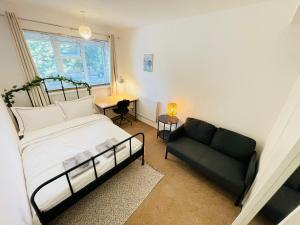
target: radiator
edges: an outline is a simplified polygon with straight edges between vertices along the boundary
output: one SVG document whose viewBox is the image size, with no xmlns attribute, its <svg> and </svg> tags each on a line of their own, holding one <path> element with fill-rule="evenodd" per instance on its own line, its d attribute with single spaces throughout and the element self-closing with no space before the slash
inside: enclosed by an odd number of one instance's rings
<svg viewBox="0 0 300 225">
<path fill-rule="evenodd" d="M 139 99 L 137 105 L 137 112 L 138 116 L 142 119 L 148 120 L 150 122 L 154 122 L 154 124 L 157 120 L 159 107 L 159 102 L 155 101 L 152 100 L 147 98 L 142 97 L 140 98 Z"/>
</svg>

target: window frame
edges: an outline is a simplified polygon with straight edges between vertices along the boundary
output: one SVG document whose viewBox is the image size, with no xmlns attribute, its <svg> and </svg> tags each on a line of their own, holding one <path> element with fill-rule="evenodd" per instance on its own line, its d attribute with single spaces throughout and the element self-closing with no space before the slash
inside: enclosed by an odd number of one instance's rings
<svg viewBox="0 0 300 225">
<path fill-rule="evenodd" d="M 82 60 L 83 69 L 83 73 L 85 78 L 85 82 L 86 82 L 92 87 L 104 88 L 108 87 L 107 88 L 111 87 L 111 73 L 110 68 L 107 68 L 104 57 L 102 57 L 103 67 L 104 65 L 104 71 L 108 70 L 108 78 L 106 83 L 100 84 L 89 84 L 88 68 L 87 65 L 85 58 L 84 47 L 84 43 L 81 41 L 94 42 L 107 42 L 108 48 L 108 54 L 110 54 L 110 49 L 109 40 L 108 36 L 104 39 L 93 38 L 88 40 L 86 40 L 78 36 L 68 35 L 60 33 L 50 32 L 41 31 L 28 29 L 22 29 L 23 32 L 30 32 L 39 33 L 44 35 L 55 36 L 64 37 L 74 39 L 78 39 L 79 41 L 80 57 L 77 57 Z M 59 41 L 56 41 L 51 38 L 50 37 L 50 42 L 52 46 L 54 54 L 54 58 L 57 66 L 57 72 L 64 75 L 65 73 L 64 71 L 63 58 L 77 58 L 76 56 L 62 57 L 60 51 Z M 54 90 L 48 90 L 50 94 L 51 93 L 58 93 L 62 91 L 62 89 L 56 89 Z M 65 88 L 65 90 L 70 91 L 75 91 L 75 88 L 71 87 L 69 88 Z M 101 48 L 103 56 L 106 54 L 103 48 Z M 37 69 L 35 63 L 34 64 L 36 71 Z M 32 56 L 30 50 L 29 51 L 29 52 L 32 58 Z M 82 89 L 83 88 L 78 88 L 78 90 Z M 26 41 L 26 46 L 27 44 L 27 39 Z"/>
</svg>

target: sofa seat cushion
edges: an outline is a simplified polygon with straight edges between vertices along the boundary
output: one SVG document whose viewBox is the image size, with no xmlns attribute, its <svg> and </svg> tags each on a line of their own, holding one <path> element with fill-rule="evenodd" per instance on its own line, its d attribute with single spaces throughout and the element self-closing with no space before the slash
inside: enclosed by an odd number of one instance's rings
<svg viewBox="0 0 300 225">
<path fill-rule="evenodd" d="M 204 155 L 209 153 L 208 152 L 211 150 L 208 146 L 201 143 L 191 138 L 183 136 L 179 138 L 172 142 L 168 142 L 167 147 L 167 151 L 168 151 L 181 158 L 185 160 L 186 161 L 193 163 L 198 163 Z"/>
<path fill-rule="evenodd" d="M 167 151 L 171 152 L 171 153 L 185 161 L 194 167 L 198 169 L 206 175 L 222 185 L 232 192 L 238 195 L 243 191 L 244 187 L 244 180 L 246 172 L 246 165 L 242 162 L 240 162 L 217 151 L 213 149 L 208 146 L 187 137 L 181 137 L 174 141 L 167 144 Z"/>
<path fill-rule="evenodd" d="M 204 121 L 199 120 L 194 118 L 187 118 L 185 123 L 184 125 L 184 129 L 187 136 L 194 139 L 195 140 L 207 145 L 211 144 L 211 140 L 216 130 L 216 128 L 215 126 Z"/>
<path fill-rule="evenodd" d="M 269 201 L 264 207 L 262 211 L 266 214 L 270 216 L 272 218 L 278 221 L 282 220 L 284 218 L 290 213 L 299 205 L 300 205 L 300 192 L 289 187 L 285 185 L 283 185 L 273 196 Z"/>
<path fill-rule="evenodd" d="M 256 143 L 253 139 L 223 128 L 218 128 L 216 132 L 215 133 L 210 146 L 215 149 L 227 155 L 235 158 L 239 160 L 243 160 L 244 162 L 248 162 L 252 155 L 255 149 Z"/>
<path fill-rule="evenodd" d="M 240 195 L 244 189 L 245 185 L 244 180 L 245 180 L 245 176 L 247 169 L 247 165 L 242 162 L 221 153 L 213 149 L 212 149 L 200 159 L 200 163 L 203 172 L 212 179 L 219 183 L 227 189 L 235 194 Z"/>
<path fill-rule="evenodd" d="M 299 168 L 294 171 L 294 172 L 289 178 L 286 182 L 285 185 L 286 185 L 291 188 L 299 191 L 300 193 L 300 166 Z"/>
</svg>

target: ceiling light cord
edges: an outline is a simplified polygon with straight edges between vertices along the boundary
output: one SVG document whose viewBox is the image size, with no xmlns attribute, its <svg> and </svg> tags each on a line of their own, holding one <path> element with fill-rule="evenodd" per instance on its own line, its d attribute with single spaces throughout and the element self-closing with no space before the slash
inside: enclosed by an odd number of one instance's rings
<svg viewBox="0 0 300 225">
<path fill-rule="evenodd" d="M 92 35 L 92 31 L 90 27 L 86 24 L 85 17 L 85 13 L 84 11 L 80 11 L 80 12 L 82 16 L 83 24 L 79 26 L 78 31 L 81 36 L 85 39 L 87 39 L 87 40 L 91 38 Z"/>
</svg>

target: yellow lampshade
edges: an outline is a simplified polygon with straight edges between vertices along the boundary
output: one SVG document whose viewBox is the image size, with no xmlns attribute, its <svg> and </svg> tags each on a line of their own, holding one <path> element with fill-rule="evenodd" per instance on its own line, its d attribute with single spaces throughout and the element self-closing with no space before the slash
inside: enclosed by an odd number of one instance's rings
<svg viewBox="0 0 300 225">
<path fill-rule="evenodd" d="M 177 104 L 175 103 L 168 103 L 167 106 L 167 114 L 170 116 L 175 116 L 177 113 Z"/>
</svg>

